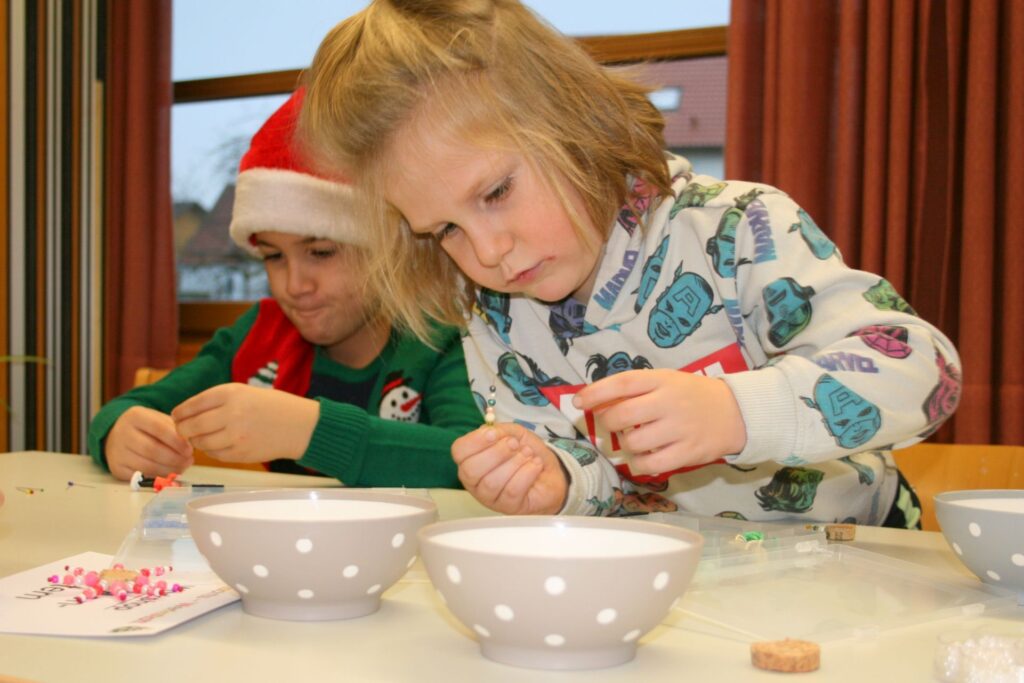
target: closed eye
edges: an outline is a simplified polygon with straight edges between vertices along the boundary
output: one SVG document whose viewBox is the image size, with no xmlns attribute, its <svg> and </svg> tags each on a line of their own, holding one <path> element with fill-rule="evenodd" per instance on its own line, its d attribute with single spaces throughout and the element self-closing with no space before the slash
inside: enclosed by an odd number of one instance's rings
<svg viewBox="0 0 1024 683">
<path fill-rule="evenodd" d="M 458 227 L 455 223 L 448 223 L 433 234 L 434 238 L 439 242 L 444 241 L 447 237 L 451 236 Z"/>
<path fill-rule="evenodd" d="M 316 259 L 329 259 L 339 252 L 336 248 L 314 248 L 309 250 L 309 254 Z"/>
<path fill-rule="evenodd" d="M 505 198 L 511 190 L 513 185 L 513 176 L 508 176 L 496 187 L 491 192 L 486 195 L 485 200 L 487 204 L 497 203 Z"/>
</svg>

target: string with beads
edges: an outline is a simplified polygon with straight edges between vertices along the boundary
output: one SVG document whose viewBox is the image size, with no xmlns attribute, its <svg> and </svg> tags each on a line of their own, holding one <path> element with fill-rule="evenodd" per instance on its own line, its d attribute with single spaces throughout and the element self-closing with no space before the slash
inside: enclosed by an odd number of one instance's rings
<svg viewBox="0 0 1024 683">
<path fill-rule="evenodd" d="M 126 569 L 123 564 L 117 563 L 110 568 L 99 571 L 89 570 L 79 567 L 64 566 L 64 577 L 55 574 L 47 578 L 49 583 L 67 586 L 81 586 L 84 590 L 74 598 L 80 604 L 97 598 L 103 595 L 109 595 L 124 603 L 130 595 L 157 597 L 182 591 L 183 587 L 177 583 L 169 583 L 162 577 L 173 571 L 173 566 L 159 566 L 152 568 L 143 568 L 137 571 Z"/>
<path fill-rule="evenodd" d="M 495 408 L 496 402 L 496 386 L 492 384 L 489 388 L 489 395 L 487 401 L 487 406 L 485 411 L 484 420 L 487 425 L 491 426 L 495 424 L 497 420 Z"/>
<path fill-rule="evenodd" d="M 496 401 L 496 395 L 498 378 L 497 374 L 490 370 L 487 360 L 479 346 L 477 340 L 471 332 L 466 333 L 481 363 L 481 367 L 485 369 L 491 376 L 491 382 L 485 408 L 484 417 L 485 425 L 492 426 L 497 423 Z M 477 315 L 486 323 L 486 317 L 479 309 L 475 307 L 473 312 Z"/>
</svg>

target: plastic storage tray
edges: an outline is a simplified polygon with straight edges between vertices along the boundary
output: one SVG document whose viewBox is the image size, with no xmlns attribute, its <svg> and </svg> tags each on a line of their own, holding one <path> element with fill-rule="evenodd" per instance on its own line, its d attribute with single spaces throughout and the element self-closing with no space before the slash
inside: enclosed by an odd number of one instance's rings
<svg viewBox="0 0 1024 683">
<path fill-rule="evenodd" d="M 996 609 L 1015 609 L 1016 599 L 1009 591 L 935 572 L 929 568 L 839 544 L 803 543 L 779 549 L 703 558 L 692 583 L 676 610 L 683 618 L 668 624 L 687 629 L 690 614 L 706 625 L 723 628 L 742 640 L 775 640 L 789 637 L 825 642 L 854 638 L 869 638 L 887 630 L 950 617 L 976 615 Z"/>
<path fill-rule="evenodd" d="M 784 550 L 798 547 L 806 549 L 812 546 L 825 545 L 827 541 L 823 525 L 817 525 L 759 522 L 693 515 L 685 512 L 655 513 L 631 518 L 681 526 L 698 532 L 704 537 L 705 543 L 702 554 L 703 560 L 762 552 L 766 550 Z M 752 533 L 758 534 L 762 539 L 754 541 L 748 540 Z"/>
</svg>

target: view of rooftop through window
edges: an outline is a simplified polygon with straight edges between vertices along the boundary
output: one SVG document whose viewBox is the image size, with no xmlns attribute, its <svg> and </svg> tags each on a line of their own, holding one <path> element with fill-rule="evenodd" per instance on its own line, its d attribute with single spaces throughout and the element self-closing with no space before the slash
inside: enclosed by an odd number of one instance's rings
<svg viewBox="0 0 1024 683">
<path fill-rule="evenodd" d="M 179 300 L 246 300 L 268 295 L 262 265 L 233 246 L 228 234 L 237 164 L 258 127 L 288 96 L 277 95 L 180 104 L 172 108 L 172 189 L 175 211 L 175 243 L 178 266 Z M 179 81 L 303 68 L 309 64 L 321 39 L 334 24 L 365 6 L 365 0 L 296 0 L 286 3 L 275 0 L 174 0 L 173 79 Z M 726 57 L 716 57 L 646 64 L 643 77 L 659 88 L 650 97 L 666 116 L 666 136 L 669 147 L 689 157 L 699 172 L 721 176 L 724 137 Z M 571 36 L 635 34 L 728 24 L 729 0 L 710 0 L 700 3 L 671 3 L 660 0 L 635 0 L 627 4 L 588 0 L 526 0 L 529 5 L 557 29 Z"/>
</svg>

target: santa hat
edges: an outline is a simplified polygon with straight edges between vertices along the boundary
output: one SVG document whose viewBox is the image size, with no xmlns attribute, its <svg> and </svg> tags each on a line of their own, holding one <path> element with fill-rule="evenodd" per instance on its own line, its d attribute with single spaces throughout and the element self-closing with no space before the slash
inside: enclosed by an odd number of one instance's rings
<svg viewBox="0 0 1024 683">
<path fill-rule="evenodd" d="M 304 88 L 300 88 L 267 120 L 253 138 L 249 149 L 241 159 L 230 228 L 230 236 L 240 247 L 253 254 L 259 253 L 254 244 L 254 234 L 263 231 L 272 231 L 327 239 L 343 243 L 364 244 L 364 236 L 355 220 L 354 200 L 352 186 L 342 179 L 328 179 L 315 171 L 303 158 L 294 141 L 296 126 L 304 95 Z"/>
</svg>

